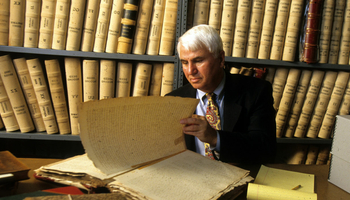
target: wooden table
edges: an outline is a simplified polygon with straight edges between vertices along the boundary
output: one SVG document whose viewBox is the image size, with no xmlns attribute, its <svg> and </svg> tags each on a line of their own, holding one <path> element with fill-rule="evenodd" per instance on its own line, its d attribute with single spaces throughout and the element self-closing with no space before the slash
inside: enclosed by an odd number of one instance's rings
<svg viewBox="0 0 350 200">
<path fill-rule="evenodd" d="M 299 172 L 314 174 L 315 176 L 315 191 L 317 194 L 319 200 L 333 200 L 350 199 L 350 194 L 329 182 L 328 181 L 329 165 L 298 165 L 276 164 L 269 164 L 265 166 L 282 169 Z M 30 180 L 19 181 L 18 188 L 15 194 L 20 194 L 42 190 L 54 188 L 61 187 L 62 185 L 55 183 L 46 182 L 38 180 L 33 177 L 34 170 L 39 168 L 44 165 L 59 161 L 61 159 L 50 159 L 28 158 L 18 158 L 31 169 L 29 172 Z M 255 177 L 260 167 L 261 166 L 238 166 L 247 169 L 251 171 L 251 176 Z M 245 199 L 245 193 L 238 198 L 239 199 Z"/>
</svg>

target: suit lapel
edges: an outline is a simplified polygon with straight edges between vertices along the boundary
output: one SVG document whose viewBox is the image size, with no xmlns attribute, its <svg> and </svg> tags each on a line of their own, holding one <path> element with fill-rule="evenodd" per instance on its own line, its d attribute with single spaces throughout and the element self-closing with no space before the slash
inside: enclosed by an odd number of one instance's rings
<svg viewBox="0 0 350 200">
<path fill-rule="evenodd" d="M 239 76 L 232 76 L 228 74 L 226 74 L 226 81 L 224 89 L 225 93 L 224 106 L 224 125 L 223 130 L 228 131 L 232 131 L 236 124 L 242 110 L 242 107 L 238 104 L 237 103 L 240 96 L 240 87 Z"/>
</svg>

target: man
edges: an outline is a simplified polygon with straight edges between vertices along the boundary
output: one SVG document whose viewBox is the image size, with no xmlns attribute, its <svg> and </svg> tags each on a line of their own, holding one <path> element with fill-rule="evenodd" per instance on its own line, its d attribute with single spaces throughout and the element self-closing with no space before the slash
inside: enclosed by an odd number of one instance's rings
<svg viewBox="0 0 350 200">
<path fill-rule="evenodd" d="M 167 94 L 173 96 L 190 97 L 200 99 L 195 115 L 190 118 L 183 119 L 179 122 L 184 125 L 183 130 L 185 137 L 187 148 L 204 155 L 205 150 L 204 145 L 209 144 L 211 149 L 214 153 L 215 159 L 225 162 L 234 163 L 258 163 L 271 162 L 275 154 L 276 142 L 276 135 L 275 112 L 273 108 L 272 86 L 269 82 L 257 78 L 228 73 L 224 71 L 225 56 L 221 39 L 215 29 L 207 25 L 198 25 L 189 30 L 179 38 L 177 48 L 178 54 L 182 64 L 183 71 L 189 83 Z M 205 118 L 208 100 L 205 93 L 214 93 L 216 96 L 215 101 L 218 106 L 221 129 L 217 130 L 212 127 Z"/>
</svg>

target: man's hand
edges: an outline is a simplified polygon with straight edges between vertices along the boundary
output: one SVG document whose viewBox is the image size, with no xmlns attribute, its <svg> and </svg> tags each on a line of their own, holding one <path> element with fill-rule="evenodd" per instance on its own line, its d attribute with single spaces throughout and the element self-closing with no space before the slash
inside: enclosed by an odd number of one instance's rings
<svg viewBox="0 0 350 200">
<path fill-rule="evenodd" d="M 217 139 L 217 134 L 216 130 L 211 127 L 204 116 L 194 115 L 193 114 L 191 118 L 180 119 L 180 123 L 184 125 L 183 127 L 183 131 L 185 134 L 192 135 L 196 137 L 201 141 L 207 143 L 209 143 L 211 147 L 216 147 Z"/>
</svg>

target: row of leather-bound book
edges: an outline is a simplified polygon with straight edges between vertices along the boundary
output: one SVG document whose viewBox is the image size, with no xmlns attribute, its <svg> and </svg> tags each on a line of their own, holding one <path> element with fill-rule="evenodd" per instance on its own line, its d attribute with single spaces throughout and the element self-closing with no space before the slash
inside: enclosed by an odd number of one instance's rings
<svg viewBox="0 0 350 200">
<path fill-rule="evenodd" d="M 284 137 L 291 138 L 295 137 L 300 138 L 306 137 L 311 138 L 322 138 L 327 139 L 332 137 L 336 115 L 350 115 L 350 72 L 341 71 L 337 72 L 329 70 L 327 71 L 319 70 L 287 68 L 271 68 L 271 67 L 259 69 L 239 67 L 231 67 L 231 73 L 236 74 L 238 73 L 259 78 L 264 78 L 272 84 L 274 103 L 274 108 L 276 111 L 276 135 L 278 139 Z M 265 74 L 261 73 L 263 70 Z"/>
<path fill-rule="evenodd" d="M 145 63 L 117 62 L 114 60 L 95 60 L 66 57 L 61 63 L 58 59 L 45 60 L 34 58 L 27 59 L 22 57 L 13 59 L 8 55 L 4 55 L 0 57 L 0 112 L 2 125 L 8 132 L 19 131 L 23 133 L 32 132 L 45 132 L 48 134 L 68 134 L 79 135 L 78 120 L 78 108 L 80 103 L 93 100 L 101 100 L 109 98 L 136 96 L 163 96 L 173 90 L 174 74 L 174 63 Z"/>
<path fill-rule="evenodd" d="M 121 0 L 4 0 L 0 5 L 0 45 L 17 46 L 24 47 L 76 51 L 87 51 L 113 53 L 160 55 L 174 55 L 174 48 L 178 0 L 126 0 L 125 2 Z"/>
<path fill-rule="evenodd" d="M 126 53 L 156 55 L 174 55 L 178 0 L 129 0 L 125 1 L 111 0 L 41 0 L 6 0 L 0 6 L 0 39 L 0 45 L 35 47 L 50 49 L 115 53 Z M 350 1 L 336 0 L 216 0 L 188 0 L 187 29 L 200 24 L 208 24 L 214 27 L 219 32 L 224 44 L 225 56 L 291 61 L 299 60 L 309 63 L 349 64 L 350 38 Z"/>
</svg>

